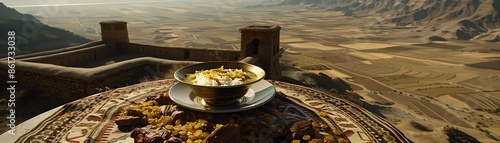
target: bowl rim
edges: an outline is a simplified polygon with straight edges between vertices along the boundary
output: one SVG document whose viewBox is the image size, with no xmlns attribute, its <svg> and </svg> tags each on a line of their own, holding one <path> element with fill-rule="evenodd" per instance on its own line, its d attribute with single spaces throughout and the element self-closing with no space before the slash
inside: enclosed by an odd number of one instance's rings
<svg viewBox="0 0 500 143">
<path fill-rule="evenodd" d="M 251 64 L 238 61 L 217 61 L 215 62 L 206 62 L 194 64 L 183 67 L 179 69 L 174 72 L 174 78 L 181 83 L 186 84 L 190 86 L 202 87 L 213 88 L 232 88 L 244 86 L 248 86 L 260 81 L 266 77 L 266 72 L 261 67 Z M 242 64 L 252 66 L 257 68 L 263 71 L 263 76 L 251 82 L 243 83 L 245 84 L 226 86 L 214 86 L 198 85 L 192 84 L 181 79 L 178 74 L 181 70 L 191 67 L 196 66 L 203 64 L 207 64 L 210 63 L 231 63 Z"/>
</svg>

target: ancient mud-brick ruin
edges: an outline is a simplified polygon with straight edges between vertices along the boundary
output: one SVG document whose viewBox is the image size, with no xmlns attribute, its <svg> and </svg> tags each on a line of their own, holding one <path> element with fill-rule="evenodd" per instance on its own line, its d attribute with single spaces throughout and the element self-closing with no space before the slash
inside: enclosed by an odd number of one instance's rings
<svg viewBox="0 0 500 143">
<path fill-rule="evenodd" d="M 277 26 L 249 26 L 240 29 L 241 35 L 241 47 L 240 58 L 249 57 L 256 58 L 254 63 L 262 68 L 266 71 L 266 78 L 275 79 L 279 78 L 281 75 L 281 70 L 279 64 L 280 52 L 279 47 L 280 31 L 281 27 Z"/>
<path fill-rule="evenodd" d="M 121 21 L 106 21 L 104 22 L 100 22 L 101 29 L 102 41 L 109 42 L 109 43 L 116 42 L 127 43 L 129 42 L 128 31 L 126 24 L 128 23 Z"/>
<path fill-rule="evenodd" d="M 35 87 L 55 95 L 75 99 L 98 92 L 96 89 L 103 89 L 107 87 L 113 88 L 128 85 L 134 83 L 127 83 L 133 78 L 140 78 L 142 74 L 148 76 L 161 75 L 170 72 L 174 68 L 199 62 L 214 61 L 240 61 L 255 64 L 261 67 L 266 71 L 266 79 L 278 79 L 281 75 L 281 71 L 279 67 L 279 40 L 280 26 L 249 26 L 240 29 L 241 35 L 241 51 L 234 50 L 230 50 L 195 48 L 163 47 L 133 43 L 129 43 L 129 37 L 127 27 L 127 23 L 123 21 L 106 21 L 100 23 L 101 27 L 102 40 L 83 44 L 78 46 L 16 56 L 16 79 L 19 84 L 30 87 Z M 8 66 L 6 60 L 0 60 L 0 69 L 6 72 Z M 5 79 L 7 76 L 5 72 L 1 72 L 1 77 Z"/>
</svg>

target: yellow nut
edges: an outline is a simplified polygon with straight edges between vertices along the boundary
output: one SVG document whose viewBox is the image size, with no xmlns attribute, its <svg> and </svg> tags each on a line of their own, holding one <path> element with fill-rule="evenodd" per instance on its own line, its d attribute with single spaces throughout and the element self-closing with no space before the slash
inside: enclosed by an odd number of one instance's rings
<svg viewBox="0 0 500 143">
<path fill-rule="evenodd" d="M 218 129 L 224 126 L 221 124 L 216 124 L 216 129 Z"/>
<path fill-rule="evenodd" d="M 340 136 L 341 134 L 340 130 L 335 130 L 334 133 L 334 135 Z"/>
<path fill-rule="evenodd" d="M 321 118 L 322 117 L 326 117 L 327 115 L 327 113 L 322 111 L 320 113 Z"/>
<path fill-rule="evenodd" d="M 316 127 L 321 127 L 319 126 L 321 125 L 316 122 L 312 122 L 311 124 L 312 126 L 318 128 Z"/>
<path fill-rule="evenodd" d="M 329 135 L 325 135 L 324 140 L 333 141 L 334 140 L 333 136 Z"/>
<path fill-rule="evenodd" d="M 325 124 L 321 124 L 320 127 L 323 128 L 327 128 L 329 127 Z"/>
<path fill-rule="evenodd" d="M 310 135 L 305 135 L 302 137 L 302 141 L 303 140 L 307 141 L 311 139 Z"/>
<path fill-rule="evenodd" d="M 173 132 L 172 130 L 172 135 L 177 136 L 178 135 L 178 131 L 174 130 Z"/>
<path fill-rule="evenodd" d="M 210 134 L 211 133 L 205 132 L 202 133 L 202 138 L 207 138 Z"/>
<path fill-rule="evenodd" d="M 180 131 L 182 129 L 182 125 L 178 124 L 175 126 L 174 127 L 175 132 L 176 131 Z"/>
<path fill-rule="evenodd" d="M 201 128 L 202 124 L 202 123 L 199 122 L 195 124 L 194 127 L 195 130 L 199 130 Z"/>
<path fill-rule="evenodd" d="M 196 138 L 200 138 L 201 137 L 203 132 L 201 131 L 203 130 L 197 130 L 194 134 L 194 135 Z"/>
<path fill-rule="evenodd" d="M 201 119 L 197 121 L 199 122 L 197 123 L 207 123 L 208 121 L 203 119 Z"/>
<path fill-rule="evenodd" d="M 172 125 L 167 125 L 166 124 L 165 129 L 169 130 L 173 130 L 174 128 L 174 126 Z"/>
<path fill-rule="evenodd" d="M 349 141 L 343 138 L 339 138 L 338 141 L 340 143 L 349 143 Z"/>
</svg>

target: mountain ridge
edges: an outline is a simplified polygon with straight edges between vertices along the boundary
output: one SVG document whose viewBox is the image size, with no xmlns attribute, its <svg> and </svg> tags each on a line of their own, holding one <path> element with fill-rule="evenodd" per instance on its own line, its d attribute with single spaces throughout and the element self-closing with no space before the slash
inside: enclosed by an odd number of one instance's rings
<svg viewBox="0 0 500 143">
<path fill-rule="evenodd" d="M 494 39 L 500 35 L 500 0 L 446 0 L 442 1 L 430 0 L 421 1 L 403 0 L 285 0 L 278 5 L 311 5 L 317 7 L 321 7 L 326 10 L 341 11 L 347 16 L 356 16 L 371 15 L 377 17 L 377 21 L 371 24 L 377 24 L 381 25 L 394 24 L 397 26 L 413 26 L 418 27 L 422 30 L 427 30 L 433 34 L 428 36 L 439 36 L 453 40 L 479 40 L 486 41 Z"/>
<path fill-rule="evenodd" d="M 65 30 L 48 26 L 39 21 L 36 17 L 28 14 L 24 14 L 20 13 L 14 9 L 6 6 L 0 2 L 0 13 L 2 13 L 0 16 L 0 32 L 6 34 L 0 34 L 0 46 L 5 47 L 7 46 L 7 31 L 14 31 L 16 39 L 16 55 L 55 49 L 71 46 L 77 45 L 83 43 L 90 42 L 91 40 L 84 38 L 73 33 Z M 1 52 L 0 57 L 4 57 L 7 56 L 7 48 L 2 48 L 0 51 Z"/>
</svg>

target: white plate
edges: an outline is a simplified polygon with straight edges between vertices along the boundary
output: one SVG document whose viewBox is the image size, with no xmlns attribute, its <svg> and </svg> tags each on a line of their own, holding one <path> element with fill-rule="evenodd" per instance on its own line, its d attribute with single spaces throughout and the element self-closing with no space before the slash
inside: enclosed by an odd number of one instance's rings
<svg viewBox="0 0 500 143">
<path fill-rule="evenodd" d="M 231 106 L 219 107 L 206 107 L 197 102 L 197 97 L 193 93 L 191 88 L 187 85 L 182 83 L 178 83 L 171 87 L 169 91 L 169 95 L 172 100 L 179 105 L 186 108 L 197 111 L 211 113 L 221 113 L 236 112 L 248 110 L 258 107 L 270 101 L 274 97 L 276 90 L 274 86 L 269 82 L 265 80 L 262 80 L 256 83 L 251 86 L 249 91 L 242 98 L 241 103 L 236 105 Z"/>
</svg>

